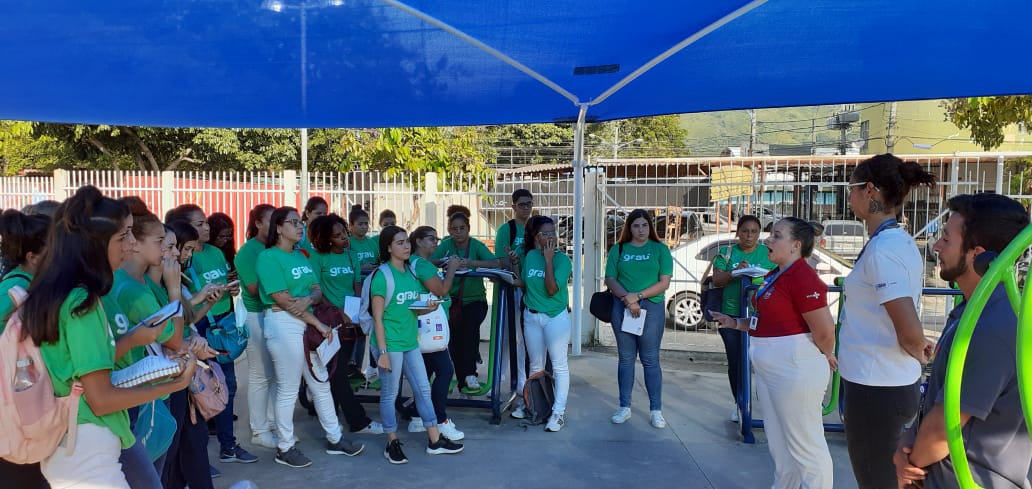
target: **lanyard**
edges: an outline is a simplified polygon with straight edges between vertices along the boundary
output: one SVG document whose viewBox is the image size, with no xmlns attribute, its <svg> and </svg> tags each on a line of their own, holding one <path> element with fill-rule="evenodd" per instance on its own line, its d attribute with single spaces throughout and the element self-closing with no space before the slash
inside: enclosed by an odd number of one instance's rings
<svg viewBox="0 0 1032 489">
<path fill-rule="evenodd" d="M 764 279 L 763 283 L 756 293 L 754 297 L 757 302 L 763 295 L 769 291 L 778 278 L 785 272 L 791 268 L 794 264 L 801 260 L 796 260 L 783 269 L 779 268 L 777 272 L 770 276 Z"/>
<path fill-rule="evenodd" d="M 898 228 L 899 224 L 895 218 L 889 218 L 878 226 L 867 242 L 862 248 L 855 261 L 858 262 L 860 258 L 864 253 L 868 245 L 883 231 L 887 229 L 894 228 Z"/>
</svg>

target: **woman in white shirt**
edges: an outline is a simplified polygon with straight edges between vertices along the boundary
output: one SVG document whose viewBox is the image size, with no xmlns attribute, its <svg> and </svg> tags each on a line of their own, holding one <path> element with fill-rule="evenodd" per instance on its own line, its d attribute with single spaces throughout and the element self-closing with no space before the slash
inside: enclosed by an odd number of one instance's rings
<svg viewBox="0 0 1032 489">
<path fill-rule="evenodd" d="M 930 342 L 925 338 L 917 307 L 920 302 L 924 264 L 914 240 L 898 224 L 895 218 L 911 188 L 918 185 L 934 185 L 935 176 L 925 171 L 916 163 L 908 163 L 890 154 L 882 154 L 864 161 L 854 170 L 848 185 L 850 206 L 857 217 L 865 222 L 870 236 L 845 282 L 844 314 L 839 341 L 839 364 L 843 387 L 845 427 L 848 449 L 858 487 L 862 489 L 896 487 L 896 474 L 892 459 L 904 426 L 917 414 L 919 407 L 921 365 L 928 362 Z"/>
</svg>

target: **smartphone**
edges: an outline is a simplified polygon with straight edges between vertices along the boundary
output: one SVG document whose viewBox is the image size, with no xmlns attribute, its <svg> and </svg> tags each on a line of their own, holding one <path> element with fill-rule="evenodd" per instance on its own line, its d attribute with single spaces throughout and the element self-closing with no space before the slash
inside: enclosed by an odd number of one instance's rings
<svg viewBox="0 0 1032 489">
<path fill-rule="evenodd" d="M 240 280 L 235 280 L 225 284 L 225 287 L 232 287 L 236 286 L 240 284 Z"/>
<path fill-rule="evenodd" d="M 225 355 L 227 356 L 231 353 L 227 350 L 223 350 L 217 349 L 212 348 L 212 352 L 213 351 L 220 355 Z"/>
<path fill-rule="evenodd" d="M 153 327 L 163 327 L 167 321 L 175 317 L 182 315 L 182 304 L 177 300 L 171 302 L 156 312 L 139 323 L 136 327 L 142 326 Z"/>
</svg>

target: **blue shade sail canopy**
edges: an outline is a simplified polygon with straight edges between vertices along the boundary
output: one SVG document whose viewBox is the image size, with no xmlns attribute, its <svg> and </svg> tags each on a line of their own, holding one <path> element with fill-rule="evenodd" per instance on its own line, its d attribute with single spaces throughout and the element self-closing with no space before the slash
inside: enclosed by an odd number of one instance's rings
<svg viewBox="0 0 1032 489">
<path fill-rule="evenodd" d="M 171 126 L 263 127 L 362 127 L 455 125 L 573 121 L 585 103 L 589 120 L 744 108 L 1025 93 L 1032 92 L 1032 65 L 1025 62 L 1028 19 L 1032 19 L 1032 3 L 1027 0 L 961 1 L 869 0 L 672 1 L 584 0 L 423 0 L 400 3 L 395 0 L 309 0 L 21 1 L 0 1 L 0 119 Z"/>
</svg>

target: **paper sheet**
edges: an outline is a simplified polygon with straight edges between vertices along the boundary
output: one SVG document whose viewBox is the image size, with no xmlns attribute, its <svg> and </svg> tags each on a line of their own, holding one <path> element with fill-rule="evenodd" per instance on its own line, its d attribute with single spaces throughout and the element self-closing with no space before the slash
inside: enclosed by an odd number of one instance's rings
<svg viewBox="0 0 1032 489">
<path fill-rule="evenodd" d="M 329 339 L 324 339 L 317 348 L 317 353 L 322 364 L 325 368 L 334 356 L 341 348 L 341 344 L 336 329 Z"/>
<path fill-rule="evenodd" d="M 640 336 L 643 332 L 647 310 L 641 309 L 638 318 L 632 317 L 631 313 L 629 309 L 624 309 L 623 321 L 621 327 L 621 331 Z"/>
</svg>

